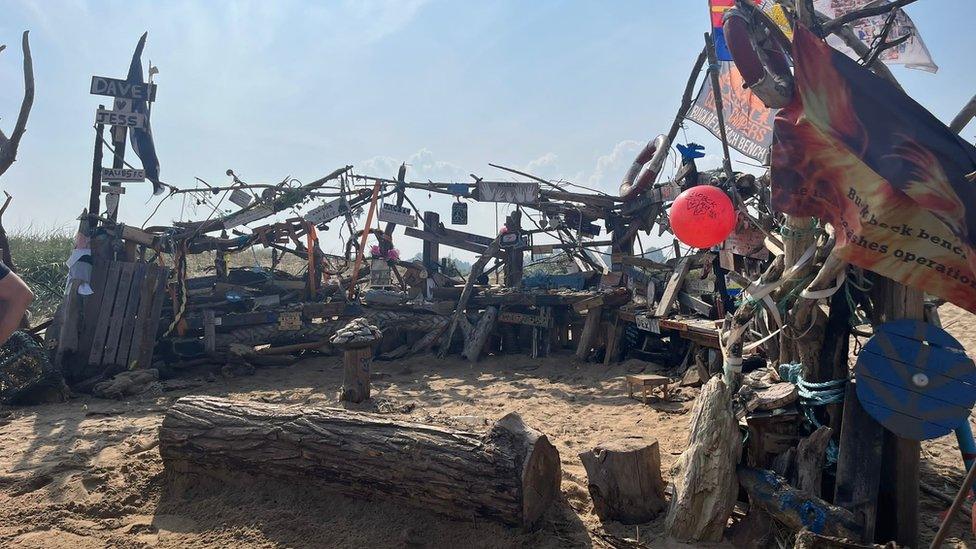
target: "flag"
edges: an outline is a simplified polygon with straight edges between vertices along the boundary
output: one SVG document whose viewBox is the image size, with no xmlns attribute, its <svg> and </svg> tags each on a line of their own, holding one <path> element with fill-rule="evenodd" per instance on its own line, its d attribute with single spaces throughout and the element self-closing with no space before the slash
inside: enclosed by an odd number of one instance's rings
<svg viewBox="0 0 976 549">
<path fill-rule="evenodd" d="M 891 29 L 887 37 L 888 42 L 910 35 L 912 37 L 895 47 L 882 52 L 879 59 L 886 64 L 901 64 L 907 67 L 934 73 L 938 68 L 921 38 L 914 23 L 903 10 L 898 9 Z M 879 2 L 879 0 L 815 0 L 815 9 L 831 18 L 836 18 L 850 12 Z M 866 44 L 870 46 L 876 36 L 880 35 L 889 14 L 883 14 L 877 16 L 859 19 L 850 24 L 855 35 Z M 827 36 L 827 43 L 849 56 L 856 59 L 860 57 L 844 43 L 842 39 L 835 35 Z M 883 4 L 889 0 L 880 0 Z"/>
<path fill-rule="evenodd" d="M 719 81 L 726 128 L 726 134 L 729 146 L 749 157 L 762 162 L 766 162 L 773 135 L 773 123 L 775 111 L 767 108 L 751 90 L 743 86 L 744 79 L 733 62 L 720 62 Z M 706 128 L 714 135 L 720 138 L 718 119 L 711 79 L 706 77 L 697 98 L 688 112 L 687 118 Z"/>
<path fill-rule="evenodd" d="M 801 27 L 797 27 L 793 44 L 796 90 L 793 101 L 776 114 L 771 160 L 772 202 L 775 210 L 793 215 L 819 217 L 835 228 L 836 242 L 834 251 L 842 259 L 976 312 L 976 182 L 976 149 L 891 83 L 880 78 Z"/>
<path fill-rule="evenodd" d="M 147 101 L 132 100 L 132 112 L 140 113 L 145 116 L 145 128 L 136 127 L 130 128 L 132 145 L 134 151 L 141 161 L 147 178 L 152 182 L 155 196 L 162 193 L 164 188 L 159 179 L 160 167 L 154 144 L 150 122 L 150 116 Z M 140 39 L 134 52 L 126 81 L 133 83 L 143 84 L 141 57 L 148 34 L 144 33 Z"/>
<path fill-rule="evenodd" d="M 732 57 L 727 45 L 724 35 L 723 26 L 723 17 L 726 11 L 735 6 L 735 0 L 709 0 L 709 6 L 711 18 L 712 32 L 713 40 L 715 47 L 717 59 L 720 61 L 733 61 Z"/>
</svg>

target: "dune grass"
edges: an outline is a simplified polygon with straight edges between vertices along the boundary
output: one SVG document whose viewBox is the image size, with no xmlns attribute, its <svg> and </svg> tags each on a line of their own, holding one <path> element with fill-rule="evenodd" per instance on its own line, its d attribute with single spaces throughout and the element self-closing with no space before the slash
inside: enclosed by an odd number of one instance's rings
<svg viewBox="0 0 976 549">
<path fill-rule="evenodd" d="M 8 235 L 13 261 L 18 272 L 35 294 L 35 299 L 30 309 L 33 324 L 51 317 L 62 300 L 68 271 L 65 263 L 73 247 L 73 234 L 63 230 L 52 230 L 46 231 L 32 229 Z"/>
</svg>

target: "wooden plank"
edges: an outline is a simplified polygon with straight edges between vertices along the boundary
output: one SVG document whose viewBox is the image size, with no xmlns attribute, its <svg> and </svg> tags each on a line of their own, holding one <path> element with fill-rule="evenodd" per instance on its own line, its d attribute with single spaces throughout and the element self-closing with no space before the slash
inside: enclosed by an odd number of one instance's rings
<svg viewBox="0 0 976 549">
<path fill-rule="evenodd" d="M 303 305 L 302 318 L 306 320 L 330 318 L 341 315 L 346 304 L 342 302 L 333 302 L 331 303 L 307 303 Z"/>
<path fill-rule="evenodd" d="M 212 309 L 204 310 L 204 350 L 208 353 L 213 353 L 216 349 L 216 335 L 215 314 Z"/>
<path fill-rule="evenodd" d="M 97 258 L 93 255 L 94 263 L 91 284 L 94 293 L 81 299 L 82 318 L 81 332 L 79 338 L 78 355 L 84 359 L 88 358 L 90 354 L 98 321 L 98 315 L 101 309 L 101 304 L 106 295 L 104 290 L 110 263 L 107 259 Z"/>
<path fill-rule="evenodd" d="M 429 232 L 408 227 L 404 227 L 404 236 L 416 238 L 423 240 L 425 246 L 438 246 L 442 244 L 446 246 L 460 249 L 480 254 L 485 253 L 486 247 L 479 244 L 472 243 L 445 235 L 436 234 Z"/>
<path fill-rule="evenodd" d="M 837 467 L 834 503 L 853 512 L 858 522 L 863 526 L 864 536 L 861 540 L 873 542 L 874 536 L 880 476 L 880 463 L 882 456 L 882 437 L 883 429 L 863 408 L 857 398 L 856 382 L 848 383 L 845 394 L 842 426 L 841 430 L 839 456 Z"/>
<path fill-rule="evenodd" d="M 713 307 L 707 303 L 683 291 L 678 291 L 678 300 L 680 304 L 698 313 L 707 317 L 710 317 L 712 312 Z"/>
<path fill-rule="evenodd" d="M 139 355 L 138 364 L 145 368 L 149 368 L 152 363 L 152 357 L 153 351 L 156 341 L 156 337 L 164 298 L 166 294 L 165 290 L 168 277 L 168 269 L 162 268 L 158 277 L 152 300 L 152 307 L 148 319 L 148 324 L 142 338 Z"/>
<path fill-rule="evenodd" d="M 596 338 L 601 321 L 602 311 L 602 306 L 596 306 L 588 309 L 583 327 L 578 339 L 576 354 L 577 360 L 586 360 Z"/>
<path fill-rule="evenodd" d="M 120 336 L 119 345 L 115 360 L 115 364 L 122 365 L 128 368 L 131 349 L 131 341 L 135 330 L 135 326 L 138 315 L 138 311 L 142 290 L 145 284 L 145 280 L 148 267 L 145 263 L 137 263 L 135 269 L 130 287 L 124 318 L 124 325 Z"/>
<path fill-rule="evenodd" d="M 111 322 L 112 312 L 117 296 L 116 290 L 118 285 L 121 272 L 121 263 L 113 261 L 109 267 L 103 292 L 104 296 L 98 314 L 98 321 L 92 338 L 91 351 L 89 355 L 89 364 L 98 365 L 102 363 L 106 340 Z"/>
<path fill-rule="evenodd" d="M 439 269 L 440 258 L 439 257 L 439 244 L 432 240 L 428 240 L 424 239 L 422 247 L 422 260 L 426 269 L 430 272 L 437 272 Z M 439 214 L 429 211 L 425 211 L 423 217 L 423 225 L 425 230 L 433 230 L 440 226 Z M 411 228 L 406 228 L 405 230 L 416 230 Z M 404 233 L 409 236 L 411 233 Z"/>
<path fill-rule="evenodd" d="M 607 342 L 604 360 L 604 365 L 609 365 L 620 360 L 623 335 L 625 323 L 620 320 L 618 316 L 614 313 L 613 318 L 609 324 L 607 331 Z"/>
<path fill-rule="evenodd" d="M 105 365 L 117 365 L 116 359 L 118 352 L 122 330 L 126 323 L 125 315 L 127 307 L 135 269 L 135 264 L 130 262 L 121 263 L 119 280 L 116 290 L 116 298 L 112 313 L 101 362 Z"/>
<path fill-rule="evenodd" d="M 666 287 L 661 300 L 655 312 L 655 316 L 660 317 L 664 317 L 668 315 L 677 297 L 683 281 L 691 267 L 690 256 L 686 256 L 679 259 Z"/>
<path fill-rule="evenodd" d="M 148 315 L 151 305 L 151 300 L 152 290 L 155 286 L 160 268 L 154 264 L 147 264 L 144 278 L 139 293 L 138 305 L 135 311 L 135 319 L 132 321 L 133 327 L 132 335 L 129 342 L 129 348 L 127 358 L 127 363 L 131 369 L 133 361 L 138 361 L 141 344 L 144 332 L 145 319 Z"/>
</svg>

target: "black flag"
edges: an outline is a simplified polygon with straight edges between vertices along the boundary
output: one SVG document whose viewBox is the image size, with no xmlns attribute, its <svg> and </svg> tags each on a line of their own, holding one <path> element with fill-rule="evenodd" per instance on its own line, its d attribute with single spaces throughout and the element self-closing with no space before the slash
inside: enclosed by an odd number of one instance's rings
<svg viewBox="0 0 976 549">
<path fill-rule="evenodd" d="M 147 177 L 153 184 L 155 195 L 161 194 L 164 188 L 159 179 L 160 167 L 153 140 L 150 122 L 148 105 L 147 101 L 139 100 L 132 100 L 132 111 L 145 115 L 145 128 L 131 127 L 131 139 L 133 149 L 141 161 Z M 141 57 L 144 48 L 148 33 L 144 33 L 139 40 L 132 58 L 127 78 L 127 82 L 143 84 Z"/>
</svg>

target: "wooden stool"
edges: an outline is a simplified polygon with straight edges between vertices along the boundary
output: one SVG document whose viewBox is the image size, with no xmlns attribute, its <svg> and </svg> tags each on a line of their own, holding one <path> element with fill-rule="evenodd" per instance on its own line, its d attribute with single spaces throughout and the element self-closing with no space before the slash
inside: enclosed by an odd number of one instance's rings
<svg viewBox="0 0 976 549">
<path fill-rule="evenodd" d="M 662 400 L 668 401 L 670 396 L 668 385 L 672 382 L 670 378 L 665 376 L 650 374 L 639 374 L 635 375 L 626 375 L 626 381 L 628 388 L 628 394 L 630 398 L 634 398 L 634 388 L 637 387 L 641 389 L 643 402 L 647 405 L 649 396 L 649 392 L 653 392 L 654 388 L 659 388 L 662 396 Z"/>
</svg>

